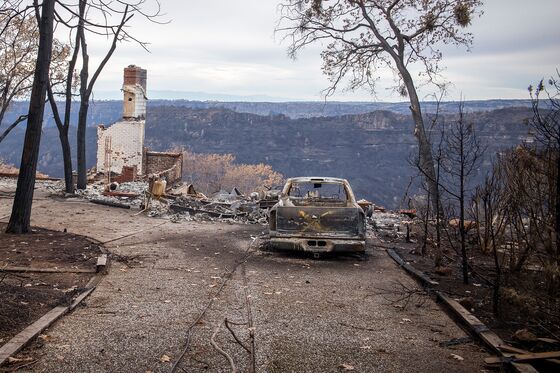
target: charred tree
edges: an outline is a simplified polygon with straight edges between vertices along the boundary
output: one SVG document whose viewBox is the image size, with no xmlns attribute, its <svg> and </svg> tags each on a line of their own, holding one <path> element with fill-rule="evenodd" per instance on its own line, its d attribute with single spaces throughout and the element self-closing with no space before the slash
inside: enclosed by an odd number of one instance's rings
<svg viewBox="0 0 560 373">
<path fill-rule="evenodd" d="M 128 4 L 122 13 L 122 18 L 120 23 L 112 30 L 114 32 L 111 45 L 104 58 L 98 66 L 90 80 L 89 79 L 89 56 L 85 33 L 82 32 L 82 36 L 80 39 L 80 43 L 82 54 L 82 68 L 80 74 L 80 105 L 78 117 L 77 138 L 77 169 L 78 173 L 77 184 L 77 189 L 85 189 L 87 185 L 86 148 L 86 137 L 87 117 L 91 95 L 95 84 L 101 72 L 116 50 L 117 42 L 122 39 L 121 32 L 128 21 L 132 18 L 132 14 L 129 14 Z M 80 0 L 80 6 L 84 5 L 88 0 Z"/>
<path fill-rule="evenodd" d="M 536 87 L 529 87 L 532 102 L 533 116 L 529 123 L 533 130 L 537 141 L 544 152 L 552 155 L 554 166 L 554 185 L 552 189 L 553 193 L 550 199 L 554 206 L 552 210 L 553 217 L 551 222 L 555 232 L 555 240 L 556 262 L 560 268 L 560 159 L 560 72 L 557 71 L 557 77 L 552 77 L 545 83 L 544 79 L 539 82 Z M 542 93 L 546 95 L 546 98 L 541 97 Z"/>
<path fill-rule="evenodd" d="M 27 233 L 30 229 L 30 221 L 39 149 L 41 137 L 41 132 L 47 88 L 49 83 L 49 71 L 51 60 L 53 40 L 53 29 L 55 0 L 43 0 L 41 7 L 41 13 L 39 27 L 39 44 L 38 49 L 27 123 L 27 127 L 25 135 L 19 175 L 10 219 L 6 231 L 8 233 Z M 35 2 L 36 7 L 40 6 Z"/>
<path fill-rule="evenodd" d="M 442 178 L 443 183 L 440 183 L 441 188 L 451 196 L 457 203 L 457 207 L 459 211 L 459 229 L 460 251 L 462 266 L 463 282 L 468 285 L 469 279 L 468 271 L 469 267 L 466 243 L 466 232 L 465 220 L 466 202 L 468 199 L 468 178 L 474 174 L 480 163 L 484 150 L 477 138 L 473 123 L 466 121 L 464 114 L 464 105 L 461 101 L 459 105 L 459 112 L 457 121 L 445 132 L 445 157 L 442 161 L 442 167 L 445 173 Z"/>
<path fill-rule="evenodd" d="M 63 119 L 59 112 L 53 88 L 54 85 L 52 81 L 47 90 L 49 100 L 53 115 L 59 134 L 63 159 L 64 176 L 66 193 L 74 193 L 74 186 L 72 174 L 72 162 L 70 141 L 68 136 L 70 124 L 71 110 L 73 95 L 73 91 L 75 76 L 74 72 L 79 54 L 80 41 L 83 36 L 84 32 L 85 1 L 81 1 L 79 5 L 78 16 L 78 22 L 74 44 L 74 49 L 70 60 L 68 64 L 66 75 L 65 88 L 63 93 L 64 99 L 64 114 Z"/>
<path fill-rule="evenodd" d="M 504 187 L 504 175 L 498 162 L 495 166 L 490 175 L 486 177 L 484 184 L 477 188 L 473 199 L 475 212 L 475 216 L 479 232 L 479 242 L 482 253 L 491 250 L 494 264 L 495 275 L 493 284 L 492 305 L 493 312 L 495 316 L 499 317 L 501 312 L 500 305 L 500 295 L 503 273 L 502 268 L 503 264 L 499 254 L 499 248 L 503 242 L 504 230 L 508 217 L 510 213 L 508 208 L 511 204 L 511 197 Z"/>
</svg>

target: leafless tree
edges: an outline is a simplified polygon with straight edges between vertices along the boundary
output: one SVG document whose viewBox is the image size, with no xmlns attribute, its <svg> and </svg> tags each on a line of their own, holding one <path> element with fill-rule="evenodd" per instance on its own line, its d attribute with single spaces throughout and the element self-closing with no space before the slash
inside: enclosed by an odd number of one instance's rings
<svg viewBox="0 0 560 373">
<path fill-rule="evenodd" d="M 429 114 L 426 116 L 430 123 L 430 127 L 428 132 L 430 144 L 433 144 L 433 157 L 435 172 L 435 179 L 438 190 L 438 198 L 430 204 L 432 197 L 426 181 L 423 184 L 423 188 L 426 192 L 428 201 L 426 208 L 426 219 L 435 220 L 435 231 L 436 235 L 433 247 L 434 261 L 435 266 L 438 267 L 442 265 L 443 256 L 441 245 L 441 231 L 444 214 L 444 206 L 442 205 L 441 192 L 440 188 L 442 163 L 444 156 L 443 152 L 445 135 L 445 116 L 441 115 L 440 105 L 445 94 L 445 90 L 441 90 L 438 95 L 433 95 L 436 106 L 434 113 Z M 422 249 L 422 253 L 426 252 L 427 238 L 429 231 L 429 225 L 427 220 L 424 227 L 424 237 Z M 421 165 L 419 157 L 417 156 L 412 158 L 411 164 L 418 169 L 420 175 L 424 175 Z"/>
<path fill-rule="evenodd" d="M 479 237 L 479 244 L 483 252 L 491 251 L 493 257 L 495 274 L 493 285 L 493 293 L 492 300 L 493 312 L 495 316 L 500 316 L 500 294 L 502 279 L 502 271 L 505 255 L 499 256 L 499 249 L 504 242 L 506 226 L 511 212 L 510 208 L 512 200 L 512 196 L 507 192 L 505 182 L 505 176 L 503 171 L 500 166 L 500 163 L 496 163 L 493 170 L 486 178 L 484 183 L 476 188 L 473 200 L 474 204 L 473 209 Z"/>
<path fill-rule="evenodd" d="M 477 169 L 480 163 L 484 150 L 477 137 L 473 123 L 466 121 L 464 111 L 464 102 L 459 103 L 459 110 L 458 119 L 447 128 L 445 132 L 445 155 L 442 162 L 442 166 L 443 176 L 439 184 L 442 189 L 454 199 L 456 200 L 459 213 L 459 225 L 460 247 L 462 260 L 463 282 L 467 285 L 469 280 L 468 271 L 468 263 L 466 241 L 465 215 L 469 189 L 468 180 L 474 173 Z"/>
<path fill-rule="evenodd" d="M 417 83 L 438 83 L 442 53 L 437 47 L 442 44 L 471 45 L 472 34 L 461 32 L 480 11 L 482 0 L 436 0 L 430 1 L 396 0 L 285 0 L 280 6 L 281 15 L 277 31 L 283 33 L 290 43 L 289 54 L 295 58 L 298 51 L 311 44 L 324 42 L 328 44 L 322 53 L 323 71 L 330 79 L 331 85 L 326 91 L 327 97 L 335 91 L 345 78 L 349 79 L 349 89 L 365 87 L 375 93 L 380 71 L 393 71 L 395 83 L 395 90 L 409 98 L 411 111 L 415 126 L 414 132 L 419 144 L 419 164 L 428 183 L 433 202 L 439 199 L 436 175 L 431 148 L 425 128 L 417 90 Z M 417 65 L 423 66 L 420 81 L 413 79 L 410 68 Z"/>
<path fill-rule="evenodd" d="M 63 159 L 63 164 L 65 184 L 65 193 L 74 193 L 74 186 L 72 176 L 72 166 L 71 149 L 68 134 L 70 126 L 71 107 L 74 96 L 74 91 L 77 84 L 77 79 L 75 75 L 75 70 L 79 52 L 79 45 L 83 32 L 83 20 L 85 13 L 85 2 L 80 2 L 78 14 L 78 25 L 75 34 L 74 48 L 68 65 L 65 83 L 63 92 L 59 93 L 54 90 L 52 79 L 47 89 L 48 97 L 55 122 L 59 133 L 59 137 L 61 144 Z M 64 105 L 64 116 L 61 117 L 56 101 L 55 94 L 63 95 L 65 100 Z"/>
<path fill-rule="evenodd" d="M 560 233 L 560 100 L 560 72 L 556 71 L 556 77 L 551 77 L 545 84 L 544 79 L 539 82 L 536 87 L 529 86 L 529 90 L 532 101 L 533 118 L 528 122 L 534 131 L 535 138 L 545 150 L 547 152 L 553 154 L 556 167 L 555 172 L 555 183 L 553 203 L 554 203 L 554 229 L 556 233 L 556 256 L 558 265 L 560 266 L 560 239 L 557 238 Z"/>
<path fill-rule="evenodd" d="M 546 306 L 543 313 L 558 307 L 559 273 L 556 256 L 554 227 L 556 167 L 555 155 L 531 144 L 524 144 L 500 153 L 484 183 L 476 189 L 473 200 L 473 214 L 476 220 L 480 246 L 482 253 L 491 253 L 494 261 L 493 298 L 493 311 L 498 316 L 505 316 L 500 308 L 501 289 L 505 286 L 512 286 L 522 293 L 536 293 Z M 525 284 L 521 287 L 516 284 L 527 264 L 542 264 L 542 275 L 538 282 Z M 541 293 L 546 289 L 548 297 Z"/>
<path fill-rule="evenodd" d="M 65 26 L 74 33 L 73 50 L 70 66 L 74 68 L 81 56 L 81 64 L 79 76 L 79 108 L 77 128 L 77 166 L 78 176 L 77 185 L 78 189 L 85 189 L 87 185 L 86 150 L 86 138 L 87 116 L 92 93 L 97 79 L 117 48 L 118 43 L 125 41 L 134 41 L 146 49 L 147 43 L 139 40 L 132 35 L 128 29 L 129 22 L 135 15 L 143 17 L 152 22 L 159 22 L 160 12 L 159 2 L 154 0 L 152 10 L 147 10 L 147 0 L 110 1 L 106 0 L 78 0 L 71 3 L 60 2 L 56 15 L 56 22 Z M 66 187 L 67 192 L 71 192 L 73 188 L 72 181 L 72 169 L 68 136 L 69 118 L 73 95 L 70 79 L 74 71 L 69 68 L 66 89 L 62 92 L 65 102 L 65 109 L 63 118 L 58 114 L 58 110 L 53 109 L 61 141 L 63 152 Z M 93 74 L 90 74 L 90 65 L 87 41 L 88 35 L 102 35 L 111 40 L 110 46 L 98 66 L 94 68 Z M 50 94 L 51 107 L 56 105 L 54 94 Z"/>
</svg>

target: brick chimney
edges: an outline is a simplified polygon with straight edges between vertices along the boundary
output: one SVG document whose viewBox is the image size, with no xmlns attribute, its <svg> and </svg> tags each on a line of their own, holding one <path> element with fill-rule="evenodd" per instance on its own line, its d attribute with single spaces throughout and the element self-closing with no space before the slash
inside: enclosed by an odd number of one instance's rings
<svg viewBox="0 0 560 373">
<path fill-rule="evenodd" d="M 124 94 L 123 111 L 123 118 L 126 119 L 141 120 L 145 118 L 146 112 L 146 107 L 147 93 L 146 89 L 147 77 L 147 70 L 143 69 L 138 66 L 130 65 L 124 69 L 124 77 L 123 90 Z"/>
</svg>

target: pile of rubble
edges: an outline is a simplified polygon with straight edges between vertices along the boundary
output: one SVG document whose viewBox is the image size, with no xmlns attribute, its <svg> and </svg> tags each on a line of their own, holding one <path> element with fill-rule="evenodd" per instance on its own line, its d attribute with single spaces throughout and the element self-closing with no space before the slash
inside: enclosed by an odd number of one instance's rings
<svg viewBox="0 0 560 373">
<path fill-rule="evenodd" d="M 139 181 L 134 182 L 119 183 L 111 183 L 108 188 L 104 183 L 99 182 L 88 184 L 86 189 L 82 190 L 76 190 L 76 195 L 91 202 L 106 205 L 127 208 L 140 208 L 144 201 L 145 193 L 148 189 L 148 183 Z"/>
<path fill-rule="evenodd" d="M 408 227 L 412 222 L 411 218 L 409 215 L 402 212 L 393 212 L 375 209 L 367 221 L 370 228 L 376 233 L 378 237 L 393 240 L 401 239 L 406 237 Z"/>
<path fill-rule="evenodd" d="M 220 191 L 210 198 L 195 192 L 193 188 L 190 194 L 174 194 L 172 190 L 168 196 L 175 199 L 170 203 L 169 208 L 173 213 L 177 214 L 175 218 L 187 220 L 224 221 L 235 222 L 249 224 L 267 224 L 267 210 L 261 208 L 258 201 L 246 197 L 234 188 L 231 193 Z"/>
<path fill-rule="evenodd" d="M 123 208 L 137 208 L 151 217 L 157 217 L 168 218 L 175 222 L 182 221 L 224 221 L 249 224 L 267 224 L 267 210 L 260 207 L 259 201 L 245 196 L 235 188 L 231 192 L 221 191 L 209 197 L 197 192 L 192 185 L 181 185 L 157 195 L 151 192 L 150 183 L 146 182 L 140 182 L 112 183 L 108 186 L 101 182 L 89 184 L 85 190 L 77 190 L 75 194 L 93 203 Z"/>
<path fill-rule="evenodd" d="M 64 194 L 64 180 L 49 180 L 37 180 L 37 184 L 58 196 L 68 198 L 77 197 L 98 204 L 128 209 L 137 209 L 151 217 L 169 218 L 173 221 L 218 221 L 247 224 L 268 224 L 268 208 L 272 206 L 278 199 L 267 194 L 259 195 L 254 192 L 249 198 L 235 188 L 231 192 L 221 191 L 209 197 L 196 191 L 191 184 L 180 185 L 166 191 L 156 197 L 151 191 L 149 182 L 141 181 L 108 184 L 100 180 L 88 184 L 85 190 L 76 190 L 74 194 Z M 15 186 L 16 179 L 9 177 L 0 177 L 0 186 L 9 189 Z"/>
</svg>

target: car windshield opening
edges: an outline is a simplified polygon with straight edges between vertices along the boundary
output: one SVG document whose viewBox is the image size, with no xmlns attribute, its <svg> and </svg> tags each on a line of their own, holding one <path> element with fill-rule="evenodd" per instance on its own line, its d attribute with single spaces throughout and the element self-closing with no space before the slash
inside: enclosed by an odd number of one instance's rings
<svg viewBox="0 0 560 373">
<path fill-rule="evenodd" d="M 331 183 L 307 181 L 305 182 L 293 182 L 288 192 L 288 196 L 292 199 L 307 200 L 346 202 L 347 200 L 347 194 L 344 185 L 341 183 Z"/>
</svg>

